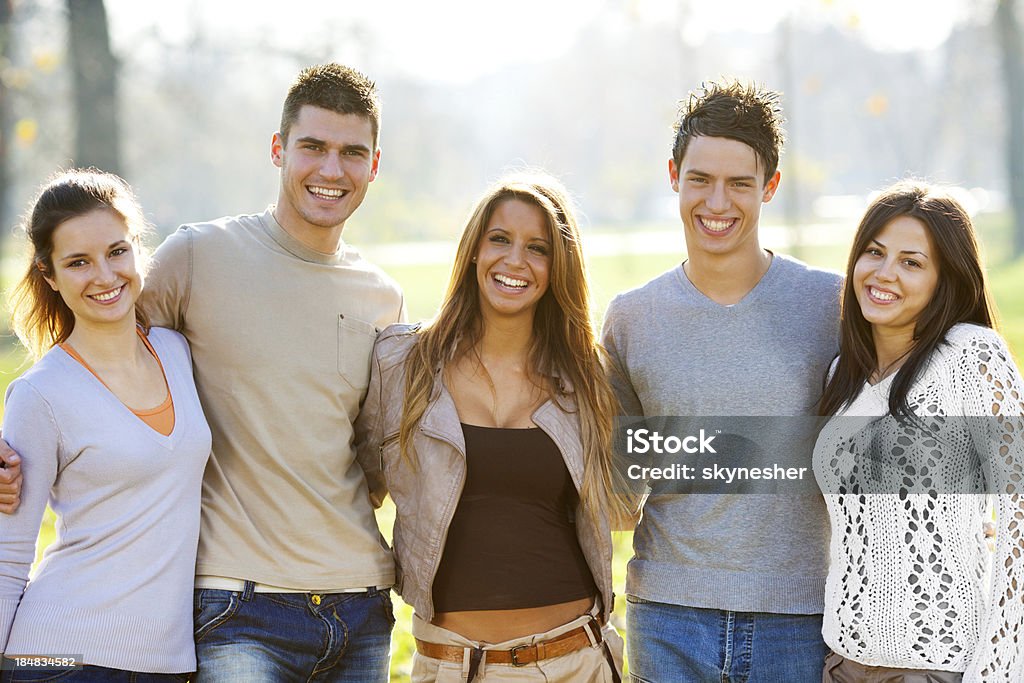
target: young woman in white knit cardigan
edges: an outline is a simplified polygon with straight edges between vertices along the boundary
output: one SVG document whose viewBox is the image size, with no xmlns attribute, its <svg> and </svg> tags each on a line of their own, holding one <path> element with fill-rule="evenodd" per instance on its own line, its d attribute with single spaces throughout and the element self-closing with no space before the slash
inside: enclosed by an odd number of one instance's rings
<svg viewBox="0 0 1024 683">
<path fill-rule="evenodd" d="M 1024 682 L 1024 429 L 1024 382 L 1003 339 L 992 329 L 993 317 L 971 221 L 961 206 L 944 191 L 926 184 L 905 182 L 887 189 L 871 204 L 858 229 L 847 268 L 842 307 L 841 352 L 831 371 L 820 407 L 829 420 L 816 443 L 813 467 L 826 498 L 832 529 L 823 634 L 832 652 L 826 660 L 823 682 Z M 994 557 L 985 544 L 982 530 L 994 499 L 997 527 Z"/>
<path fill-rule="evenodd" d="M 192 631 L 192 591 L 199 527 L 201 480 L 210 449 L 210 434 L 193 383 L 189 349 L 183 337 L 170 330 L 149 327 L 135 305 L 144 283 L 137 261 L 144 218 L 128 185 L 116 175 L 90 170 L 61 172 L 43 187 L 25 224 L 32 251 L 31 263 L 13 295 L 14 328 L 38 362 L 8 387 L 3 436 L 20 455 L 25 497 L 16 513 L 0 521 L 0 652 L 6 658 L 2 681 L 123 682 L 151 683 L 185 680 L 196 667 Z M 48 502 L 56 514 L 57 536 L 28 580 L 41 519 Z"/>
</svg>

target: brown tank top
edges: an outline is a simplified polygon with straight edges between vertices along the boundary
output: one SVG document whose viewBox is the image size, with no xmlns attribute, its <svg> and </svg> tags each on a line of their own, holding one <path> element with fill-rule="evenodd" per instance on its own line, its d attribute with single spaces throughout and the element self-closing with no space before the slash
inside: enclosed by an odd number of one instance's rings
<svg viewBox="0 0 1024 683">
<path fill-rule="evenodd" d="M 578 494 L 558 448 L 543 430 L 492 428 L 462 424 L 467 456 L 467 475 L 462 495 L 451 523 L 438 572 L 432 585 L 436 612 L 533 608 L 594 596 L 597 589 L 576 535 L 575 514 L 579 503 Z"/>
</svg>

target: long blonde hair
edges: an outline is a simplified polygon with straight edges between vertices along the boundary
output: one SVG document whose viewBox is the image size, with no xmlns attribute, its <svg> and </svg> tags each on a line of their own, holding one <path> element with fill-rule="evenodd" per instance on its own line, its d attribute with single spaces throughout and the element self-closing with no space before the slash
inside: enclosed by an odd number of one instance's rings
<svg viewBox="0 0 1024 683">
<path fill-rule="evenodd" d="M 45 280 L 53 274 L 52 250 L 54 232 L 67 220 L 101 210 L 110 211 L 124 221 L 128 229 L 129 240 L 136 252 L 139 271 L 143 273 L 146 254 L 141 244 L 141 237 L 149 227 L 129 185 L 117 175 L 91 168 L 62 171 L 52 176 L 41 188 L 22 226 L 29 241 L 30 257 L 26 270 L 12 292 L 11 323 L 15 333 L 34 358 L 38 359 L 53 346 L 67 340 L 74 328 L 74 315 L 59 293 L 53 290 Z M 136 305 L 136 321 L 148 330 L 148 320 L 142 310 Z"/>
<path fill-rule="evenodd" d="M 533 339 L 530 353 L 533 375 L 541 380 L 543 390 L 557 403 L 563 391 L 558 378 L 568 380 L 574 390 L 581 429 L 584 475 L 580 499 L 585 510 L 595 517 L 602 512 L 616 524 L 630 517 L 629 502 L 612 491 L 625 491 L 615 483 L 619 476 L 612 464 L 612 428 L 619 407 L 602 368 L 602 350 L 597 342 L 590 315 L 590 298 L 578 226 L 568 194 L 558 181 L 544 174 L 510 176 L 493 185 L 477 203 L 460 238 L 446 293 L 437 317 L 418 331 L 418 337 L 406 361 L 404 410 L 398 435 L 402 457 L 412 464 L 413 438 L 433 393 L 436 370 L 475 348 L 483 335 L 475 257 L 482 235 L 499 203 L 515 199 L 537 207 L 544 213 L 552 244 L 549 288 L 538 303 L 533 324 Z"/>
</svg>

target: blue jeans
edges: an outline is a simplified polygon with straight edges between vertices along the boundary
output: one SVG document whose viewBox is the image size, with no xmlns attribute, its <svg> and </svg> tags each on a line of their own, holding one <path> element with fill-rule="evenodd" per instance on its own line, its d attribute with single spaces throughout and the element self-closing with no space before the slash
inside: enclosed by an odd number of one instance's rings
<svg viewBox="0 0 1024 683">
<path fill-rule="evenodd" d="M 306 681 L 320 683 L 386 683 L 388 676 L 391 633 L 394 621 L 390 592 L 372 588 L 365 592 L 323 594 L 301 593 L 255 593 L 252 582 L 246 582 L 243 592 L 199 588 L 195 593 L 195 638 L 198 669 L 192 683 L 274 683 L 288 681 Z"/>
<path fill-rule="evenodd" d="M 631 677 L 633 683 L 820 683 L 827 649 L 821 635 L 822 615 L 797 615 L 736 612 L 697 608 L 646 601 L 627 594 L 627 652 Z"/>
<path fill-rule="evenodd" d="M 5 683 L 131 683 L 183 683 L 189 680 L 189 674 L 167 674 L 134 672 L 98 666 L 87 665 L 77 669 L 56 670 L 58 669 L 40 670 L 23 669 L 4 671 L 0 679 Z"/>
</svg>

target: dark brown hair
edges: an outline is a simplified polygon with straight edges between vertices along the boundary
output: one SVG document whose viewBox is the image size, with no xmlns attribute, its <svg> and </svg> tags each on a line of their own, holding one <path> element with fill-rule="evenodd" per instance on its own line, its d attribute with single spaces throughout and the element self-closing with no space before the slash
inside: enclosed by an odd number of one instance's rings
<svg viewBox="0 0 1024 683">
<path fill-rule="evenodd" d="M 22 227 L 30 243 L 30 261 L 24 274 L 14 289 L 12 297 L 12 327 L 19 338 L 36 359 L 54 345 L 66 341 L 74 328 L 74 316 L 59 292 L 54 291 L 45 280 L 53 274 L 52 252 L 54 232 L 67 220 L 101 210 L 109 211 L 123 220 L 128 229 L 129 239 L 140 258 L 140 273 L 145 256 L 140 238 L 149 228 L 131 187 L 119 176 L 92 168 L 67 170 L 56 173 L 42 186 Z M 136 321 L 148 330 L 148 320 L 140 308 L 136 305 Z"/>
<path fill-rule="evenodd" d="M 330 63 L 308 67 L 300 72 L 288 92 L 283 107 L 279 131 L 285 144 L 291 127 L 303 106 L 310 105 L 342 114 L 355 114 L 369 119 L 372 129 L 374 148 L 378 144 L 380 122 L 380 99 L 375 83 L 359 71 L 337 63 Z"/>
<path fill-rule="evenodd" d="M 934 261 L 938 268 L 938 281 L 934 295 L 916 321 L 913 347 L 895 376 L 889 394 L 889 413 L 897 418 L 913 421 L 914 416 L 907 400 L 908 393 L 931 353 L 943 342 L 949 329 L 957 323 L 972 323 L 987 327 L 994 327 L 994 309 L 986 286 L 973 224 L 964 209 L 949 193 L 938 187 L 917 181 L 906 180 L 887 188 L 871 203 L 859 225 L 848 261 L 841 307 L 840 355 L 835 370 L 828 382 L 819 406 L 820 415 L 833 415 L 854 399 L 877 366 L 877 361 L 871 325 L 863 316 L 856 297 L 853 275 L 856 262 L 877 235 L 894 219 L 905 216 L 917 219 L 924 225 L 936 250 Z"/>
<path fill-rule="evenodd" d="M 678 120 L 673 128 L 675 132 L 672 153 L 677 170 L 679 170 L 690 141 L 699 136 L 728 138 L 744 143 L 754 150 L 758 160 L 764 167 L 764 183 L 768 183 L 777 170 L 784 137 L 779 93 L 753 84 L 746 85 L 734 80 L 702 83 L 701 92 L 691 93 L 685 104 L 681 103 Z"/>
</svg>

